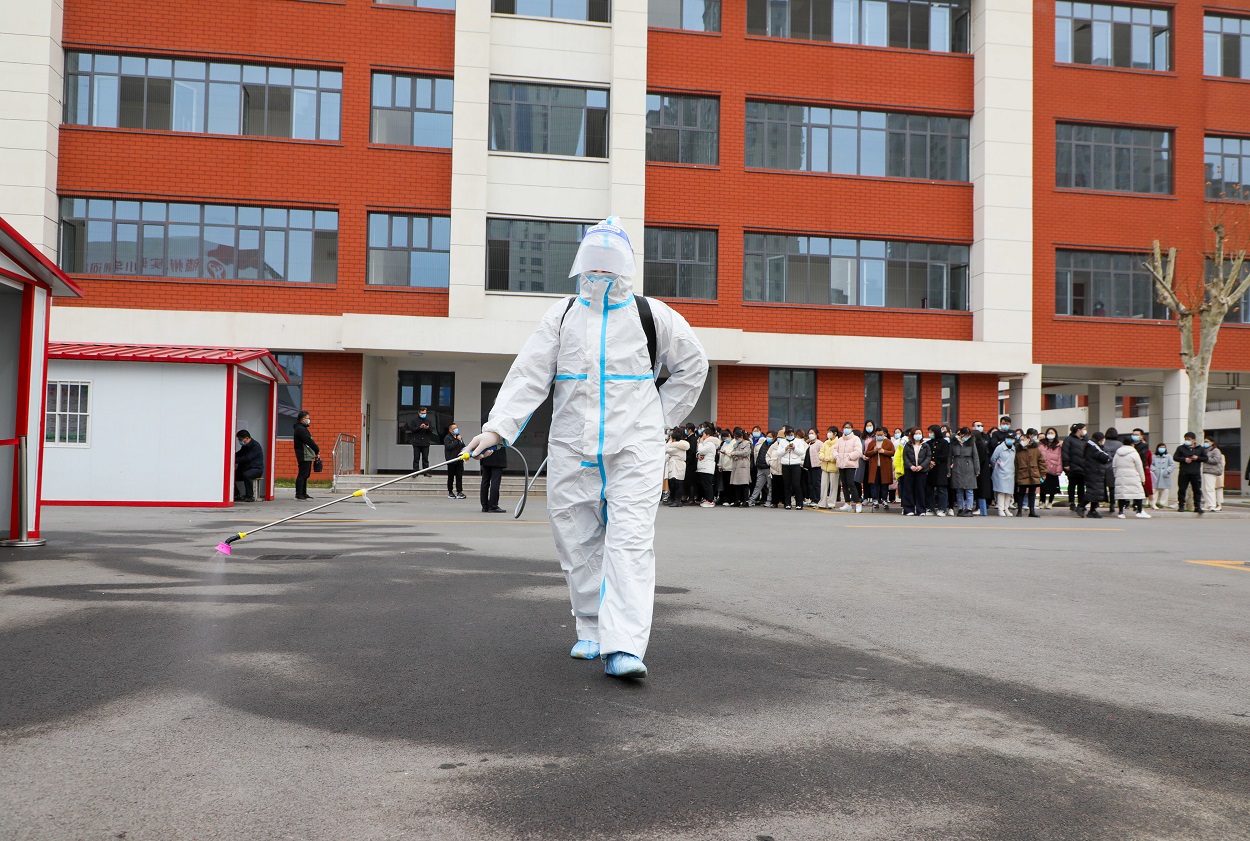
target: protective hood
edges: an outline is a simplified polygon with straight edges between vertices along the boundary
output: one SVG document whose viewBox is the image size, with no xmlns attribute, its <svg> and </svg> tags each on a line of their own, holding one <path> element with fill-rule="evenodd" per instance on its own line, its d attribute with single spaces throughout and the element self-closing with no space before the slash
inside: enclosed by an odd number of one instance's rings
<svg viewBox="0 0 1250 841">
<path fill-rule="evenodd" d="M 574 277 L 589 272 L 605 272 L 627 279 L 632 278 L 636 271 L 634 256 L 631 243 L 624 229 L 619 226 L 619 217 L 609 217 L 588 230 L 581 242 L 570 272 L 569 277 Z"/>
</svg>

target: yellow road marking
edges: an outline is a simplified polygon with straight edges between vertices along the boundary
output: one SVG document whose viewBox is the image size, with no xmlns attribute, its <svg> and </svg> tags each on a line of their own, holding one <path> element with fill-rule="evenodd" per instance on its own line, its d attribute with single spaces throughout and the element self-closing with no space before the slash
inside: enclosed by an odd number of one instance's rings
<svg viewBox="0 0 1250 841">
<path fill-rule="evenodd" d="M 1240 561 L 1220 560 L 1185 560 L 1186 563 L 1250 572 L 1250 565 Z"/>
<path fill-rule="evenodd" d="M 505 524 L 548 525 L 548 521 L 528 521 L 511 519 L 453 520 L 444 520 L 440 519 L 426 520 L 391 519 L 366 519 L 316 518 L 308 521 L 319 523 L 405 523 L 428 524 L 477 524 L 492 523 Z M 231 522 L 255 522 L 264 523 L 269 521 L 258 518 L 252 519 L 236 518 Z"/>
</svg>

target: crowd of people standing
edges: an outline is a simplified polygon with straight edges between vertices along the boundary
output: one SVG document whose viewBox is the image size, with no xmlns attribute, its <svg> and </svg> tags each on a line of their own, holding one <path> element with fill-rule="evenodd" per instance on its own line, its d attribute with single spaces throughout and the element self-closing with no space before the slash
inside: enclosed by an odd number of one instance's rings
<svg viewBox="0 0 1250 841">
<path fill-rule="evenodd" d="M 1100 508 L 1119 518 L 1151 518 L 1146 509 L 1173 508 L 1184 511 L 1191 495 L 1194 512 L 1222 511 L 1225 459 L 1213 438 L 1189 433 L 1173 454 L 1163 442 L 1151 447 L 1142 428 L 1123 435 L 1114 428 L 1090 433 L 1084 423 L 1073 424 L 1065 437 L 1052 427 L 1043 431 L 1013 427 L 1010 416 L 1002 416 L 996 428 L 987 431 L 981 422 L 955 429 L 944 424 L 888 431 L 869 419 L 859 428 L 850 422 L 823 431 L 782 426 L 779 430 L 720 428 L 710 422 L 670 429 L 666 444 L 664 504 L 676 508 L 684 505 L 752 507 L 757 506 L 802 510 L 806 507 L 861 513 L 866 509 L 888 513 L 893 505 L 905 516 L 988 516 L 993 508 L 998 516 L 1039 517 L 1038 509 L 1053 509 L 1066 481 L 1069 511 L 1082 518 L 1101 518 Z M 1170 504 L 1175 488 L 1177 505 Z"/>
</svg>

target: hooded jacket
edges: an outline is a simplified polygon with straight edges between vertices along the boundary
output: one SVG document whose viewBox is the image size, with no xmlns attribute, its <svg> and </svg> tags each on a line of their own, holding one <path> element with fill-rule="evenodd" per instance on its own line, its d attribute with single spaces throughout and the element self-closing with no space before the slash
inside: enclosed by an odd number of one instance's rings
<svg viewBox="0 0 1250 841">
<path fill-rule="evenodd" d="M 1085 451 L 1088 440 L 1071 432 L 1064 440 L 1061 446 L 1061 458 L 1063 470 L 1073 477 L 1083 476 L 1086 469 Z"/>
<path fill-rule="evenodd" d="M 1045 471 L 1041 447 L 1034 441 L 1025 446 L 1017 446 L 1017 450 L 1015 466 L 1016 470 L 1016 485 L 1021 486 L 1031 486 L 1040 485 Z"/>
<path fill-rule="evenodd" d="M 961 443 L 957 437 L 950 445 L 951 475 L 951 488 L 963 490 L 975 490 L 978 486 L 978 479 L 981 467 L 981 462 L 976 442 L 970 438 Z"/>
<path fill-rule="evenodd" d="M 1015 465 L 1016 453 L 1014 446 L 1005 440 L 996 447 L 991 456 L 991 463 L 993 467 L 992 479 L 994 492 L 1004 494 L 1014 494 L 1016 487 L 1016 469 Z"/>
<path fill-rule="evenodd" d="M 835 473 L 839 471 L 836 460 L 836 451 L 837 437 L 825 440 L 820 446 L 819 454 L 821 469 L 825 472 Z"/>
<path fill-rule="evenodd" d="M 1207 460 L 1202 465 L 1201 471 L 1203 475 L 1208 475 L 1223 476 L 1225 469 L 1225 458 L 1222 452 L 1214 444 L 1211 448 L 1206 448 Z"/>
<path fill-rule="evenodd" d="M 1141 500 L 1146 498 L 1145 485 L 1146 472 L 1139 455 L 1133 446 L 1122 446 L 1117 450 L 1112 460 L 1112 466 L 1115 478 L 1115 491 L 1117 500 Z"/>
<path fill-rule="evenodd" d="M 1165 453 L 1153 459 L 1150 468 L 1154 490 L 1162 490 L 1174 488 L 1174 475 L 1177 469 L 1177 464 Z"/>
<path fill-rule="evenodd" d="M 686 455 L 690 447 L 688 442 L 684 440 L 667 441 L 665 448 L 666 457 L 664 478 L 675 480 L 684 480 L 686 473 Z"/>
<path fill-rule="evenodd" d="M 933 486 L 945 486 L 949 484 L 950 459 L 950 444 L 938 431 L 929 443 L 931 448 L 933 467 L 928 476 L 928 485 Z"/>
<path fill-rule="evenodd" d="M 775 448 L 775 458 L 778 464 L 785 466 L 803 466 L 807 445 L 805 441 L 796 437 L 792 442 L 784 438 L 779 439 Z"/>
<path fill-rule="evenodd" d="M 856 470 L 863 454 L 863 447 L 859 438 L 853 432 L 848 435 L 844 434 L 837 439 L 835 446 L 836 464 L 839 470 Z"/>
<path fill-rule="evenodd" d="M 1062 441 L 1056 441 L 1053 447 L 1045 443 L 1039 442 L 1039 448 L 1042 456 L 1045 473 L 1049 475 L 1058 476 L 1063 472 L 1062 449 Z"/>
<path fill-rule="evenodd" d="M 746 485 L 750 483 L 751 477 L 751 466 L 752 448 L 750 442 L 745 439 L 734 439 L 731 456 L 730 485 Z"/>
<path fill-rule="evenodd" d="M 1099 445 L 1090 440 L 1086 442 L 1082 451 L 1085 467 L 1084 475 L 1087 501 L 1093 503 L 1106 502 L 1106 478 L 1105 467 L 1110 464 L 1111 458 Z"/>
</svg>

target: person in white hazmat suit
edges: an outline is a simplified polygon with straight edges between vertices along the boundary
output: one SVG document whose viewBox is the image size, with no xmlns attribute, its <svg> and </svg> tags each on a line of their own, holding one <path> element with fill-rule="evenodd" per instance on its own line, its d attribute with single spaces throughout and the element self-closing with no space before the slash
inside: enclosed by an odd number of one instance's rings
<svg viewBox="0 0 1250 841">
<path fill-rule="evenodd" d="M 547 497 L 557 552 L 566 578 L 578 637 L 570 656 L 590 660 L 604 657 L 607 676 L 643 677 L 653 609 L 655 580 L 654 523 L 660 499 L 664 459 L 664 430 L 684 420 L 702 392 L 708 369 L 706 353 L 685 319 L 660 301 L 647 299 L 654 323 L 656 356 L 654 369 L 631 280 L 636 266 L 629 238 L 613 217 L 589 229 L 581 243 L 569 277 L 579 276 L 579 295 L 553 304 L 514 361 L 481 433 L 467 445 L 475 456 L 501 443 L 511 444 L 554 385 L 554 406 L 549 441 Z M 659 389 L 654 381 L 662 365 L 670 376 Z"/>
</svg>

